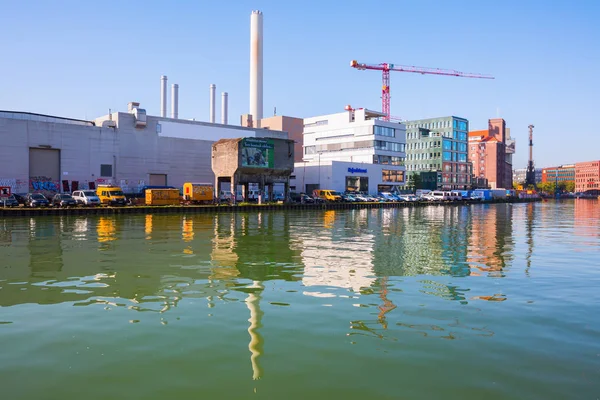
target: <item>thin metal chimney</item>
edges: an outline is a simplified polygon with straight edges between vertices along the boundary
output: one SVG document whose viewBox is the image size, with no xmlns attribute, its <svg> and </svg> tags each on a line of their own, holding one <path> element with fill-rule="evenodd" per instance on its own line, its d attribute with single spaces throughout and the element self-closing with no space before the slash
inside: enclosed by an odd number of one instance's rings
<svg viewBox="0 0 600 400">
<path fill-rule="evenodd" d="M 215 105 L 216 85 L 211 83 L 210 88 L 210 92 L 209 117 L 209 122 L 211 123 L 215 123 Z"/>
<path fill-rule="evenodd" d="M 171 101 L 171 118 L 176 119 L 178 119 L 178 84 L 173 84 L 172 86 Z"/>
<path fill-rule="evenodd" d="M 221 123 L 226 125 L 228 122 L 228 93 L 226 92 L 222 92 L 221 113 Z"/>
<path fill-rule="evenodd" d="M 263 15 L 261 11 L 253 11 L 251 15 L 250 60 L 250 113 L 258 126 L 263 116 Z"/>
<path fill-rule="evenodd" d="M 160 109 L 160 116 L 164 118 L 168 117 L 167 116 L 167 76 L 162 74 L 161 79 L 161 88 Z"/>
</svg>

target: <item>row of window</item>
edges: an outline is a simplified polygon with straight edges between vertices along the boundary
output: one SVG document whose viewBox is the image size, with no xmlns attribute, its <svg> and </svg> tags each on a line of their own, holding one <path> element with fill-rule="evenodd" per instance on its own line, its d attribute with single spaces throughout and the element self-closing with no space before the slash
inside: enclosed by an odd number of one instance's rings
<svg viewBox="0 0 600 400">
<path fill-rule="evenodd" d="M 402 157 L 393 156 L 381 155 L 373 155 L 373 162 L 374 164 L 395 165 L 401 166 L 405 164 L 405 159 Z"/>
<path fill-rule="evenodd" d="M 466 154 L 462 153 L 455 153 L 447 151 L 443 151 L 443 160 L 446 161 L 451 161 L 466 162 Z"/>
<path fill-rule="evenodd" d="M 403 143 L 390 142 L 378 140 L 367 140 L 363 141 L 324 144 L 316 146 L 304 146 L 304 155 L 310 155 L 315 154 L 318 152 L 338 151 L 352 149 L 373 148 L 377 150 L 381 150 L 395 152 L 405 152 L 405 144 Z"/>
<path fill-rule="evenodd" d="M 373 145 L 376 150 L 380 150 L 396 152 L 405 152 L 405 144 L 403 143 L 390 142 L 379 140 L 375 140 Z"/>
<path fill-rule="evenodd" d="M 434 170 L 441 170 L 441 164 L 433 163 L 426 163 L 424 164 L 407 165 L 406 169 L 409 171 L 415 171 Z"/>
<path fill-rule="evenodd" d="M 453 139 L 466 142 L 468 138 L 467 132 L 454 130 L 450 131 L 441 132 L 441 136 L 446 138 Z M 406 135 L 407 140 L 417 140 L 422 138 L 420 137 L 430 137 L 429 133 L 426 132 L 422 134 L 418 132 L 407 132 Z M 430 136 L 440 136 L 438 135 L 432 135 Z"/>
<path fill-rule="evenodd" d="M 382 181 L 385 182 L 404 182 L 404 171 L 398 170 L 382 170 Z"/>
<path fill-rule="evenodd" d="M 434 153 L 420 153 L 410 154 L 412 153 L 407 154 L 407 159 L 410 160 L 421 160 L 438 158 L 441 156 L 441 152 L 436 152 Z"/>
<path fill-rule="evenodd" d="M 434 129 L 449 128 L 451 127 L 450 120 L 444 120 L 440 121 L 435 121 L 423 123 L 412 124 L 408 124 L 407 127 L 411 129 L 416 128 Z M 454 119 L 452 127 L 457 130 L 468 131 L 468 121 L 458 120 Z"/>
<path fill-rule="evenodd" d="M 379 126 L 374 126 L 374 135 L 390 137 L 395 137 L 395 129 L 387 127 Z"/>
</svg>

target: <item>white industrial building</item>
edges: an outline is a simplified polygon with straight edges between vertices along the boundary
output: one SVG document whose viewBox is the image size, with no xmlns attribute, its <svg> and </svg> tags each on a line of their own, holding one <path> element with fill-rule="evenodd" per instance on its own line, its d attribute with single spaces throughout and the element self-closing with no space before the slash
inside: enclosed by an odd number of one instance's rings
<svg viewBox="0 0 600 400">
<path fill-rule="evenodd" d="M 129 112 L 116 112 L 91 121 L 84 121 L 29 113 L 0 111 L 0 186 L 10 186 L 15 193 L 38 191 L 46 193 L 72 191 L 74 187 L 83 189 L 100 184 L 113 184 L 121 186 L 126 193 L 134 193 L 146 185 L 166 185 L 180 187 L 187 181 L 204 182 L 214 182 L 214 176 L 211 167 L 211 145 L 218 140 L 226 138 L 257 137 L 288 138 L 285 132 L 152 116 L 148 116 L 136 103 L 130 103 Z"/>
<path fill-rule="evenodd" d="M 352 109 L 348 106 L 346 112 L 304 119 L 303 146 L 303 162 L 294 163 L 294 173 L 291 178 L 290 184 L 292 191 L 310 193 L 315 189 L 329 189 L 342 192 L 349 191 L 359 191 L 373 194 L 382 191 L 391 191 L 400 190 L 405 184 L 405 144 L 406 140 L 405 125 L 382 120 L 385 114 L 365 109 Z"/>
</svg>

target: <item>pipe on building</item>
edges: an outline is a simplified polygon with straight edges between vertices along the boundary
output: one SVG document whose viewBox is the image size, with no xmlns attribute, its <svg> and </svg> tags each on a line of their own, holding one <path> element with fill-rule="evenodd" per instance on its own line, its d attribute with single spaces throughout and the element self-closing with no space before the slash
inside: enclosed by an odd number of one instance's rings
<svg viewBox="0 0 600 400">
<path fill-rule="evenodd" d="M 209 122 L 211 123 L 215 123 L 215 118 L 216 120 L 215 113 L 215 105 L 216 85 L 211 83 L 210 88 L 210 94 L 209 115 Z"/>
<path fill-rule="evenodd" d="M 167 116 L 167 76 L 162 74 L 161 79 L 161 83 L 160 112 L 160 116 L 164 118 L 168 117 Z"/>
<path fill-rule="evenodd" d="M 173 84 L 172 86 L 171 101 L 171 118 L 176 119 L 178 119 L 178 84 Z"/>
<path fill-rule="evenodd" d="M 222 92 L 221 113 L 221 123 L 226 125 L 228 122 L 228 93 L 226 92 Z"/>
<path fill-rule="evenodd" d="M 258 127 L 263 116 L 263 15 L 261 11 L 252 11 L 251 17 L 250 48 L 250 113 Z"/>
</svg>

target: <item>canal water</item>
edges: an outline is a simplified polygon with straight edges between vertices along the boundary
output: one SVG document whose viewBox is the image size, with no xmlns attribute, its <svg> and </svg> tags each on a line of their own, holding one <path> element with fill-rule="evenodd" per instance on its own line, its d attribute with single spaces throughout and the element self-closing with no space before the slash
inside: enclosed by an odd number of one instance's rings
<svg viewBox="0 0 600 400">
<path fill-rule="evenodd" d="M 245 399 L 416 399 L 595 399 L 600 397 L 600 204 L 594 199 L 561 202 L 333 211 L 283 211 L 212 215 L 74 216 L 0 219 L 0 393 L 3 399 Z"/>
</svg>

